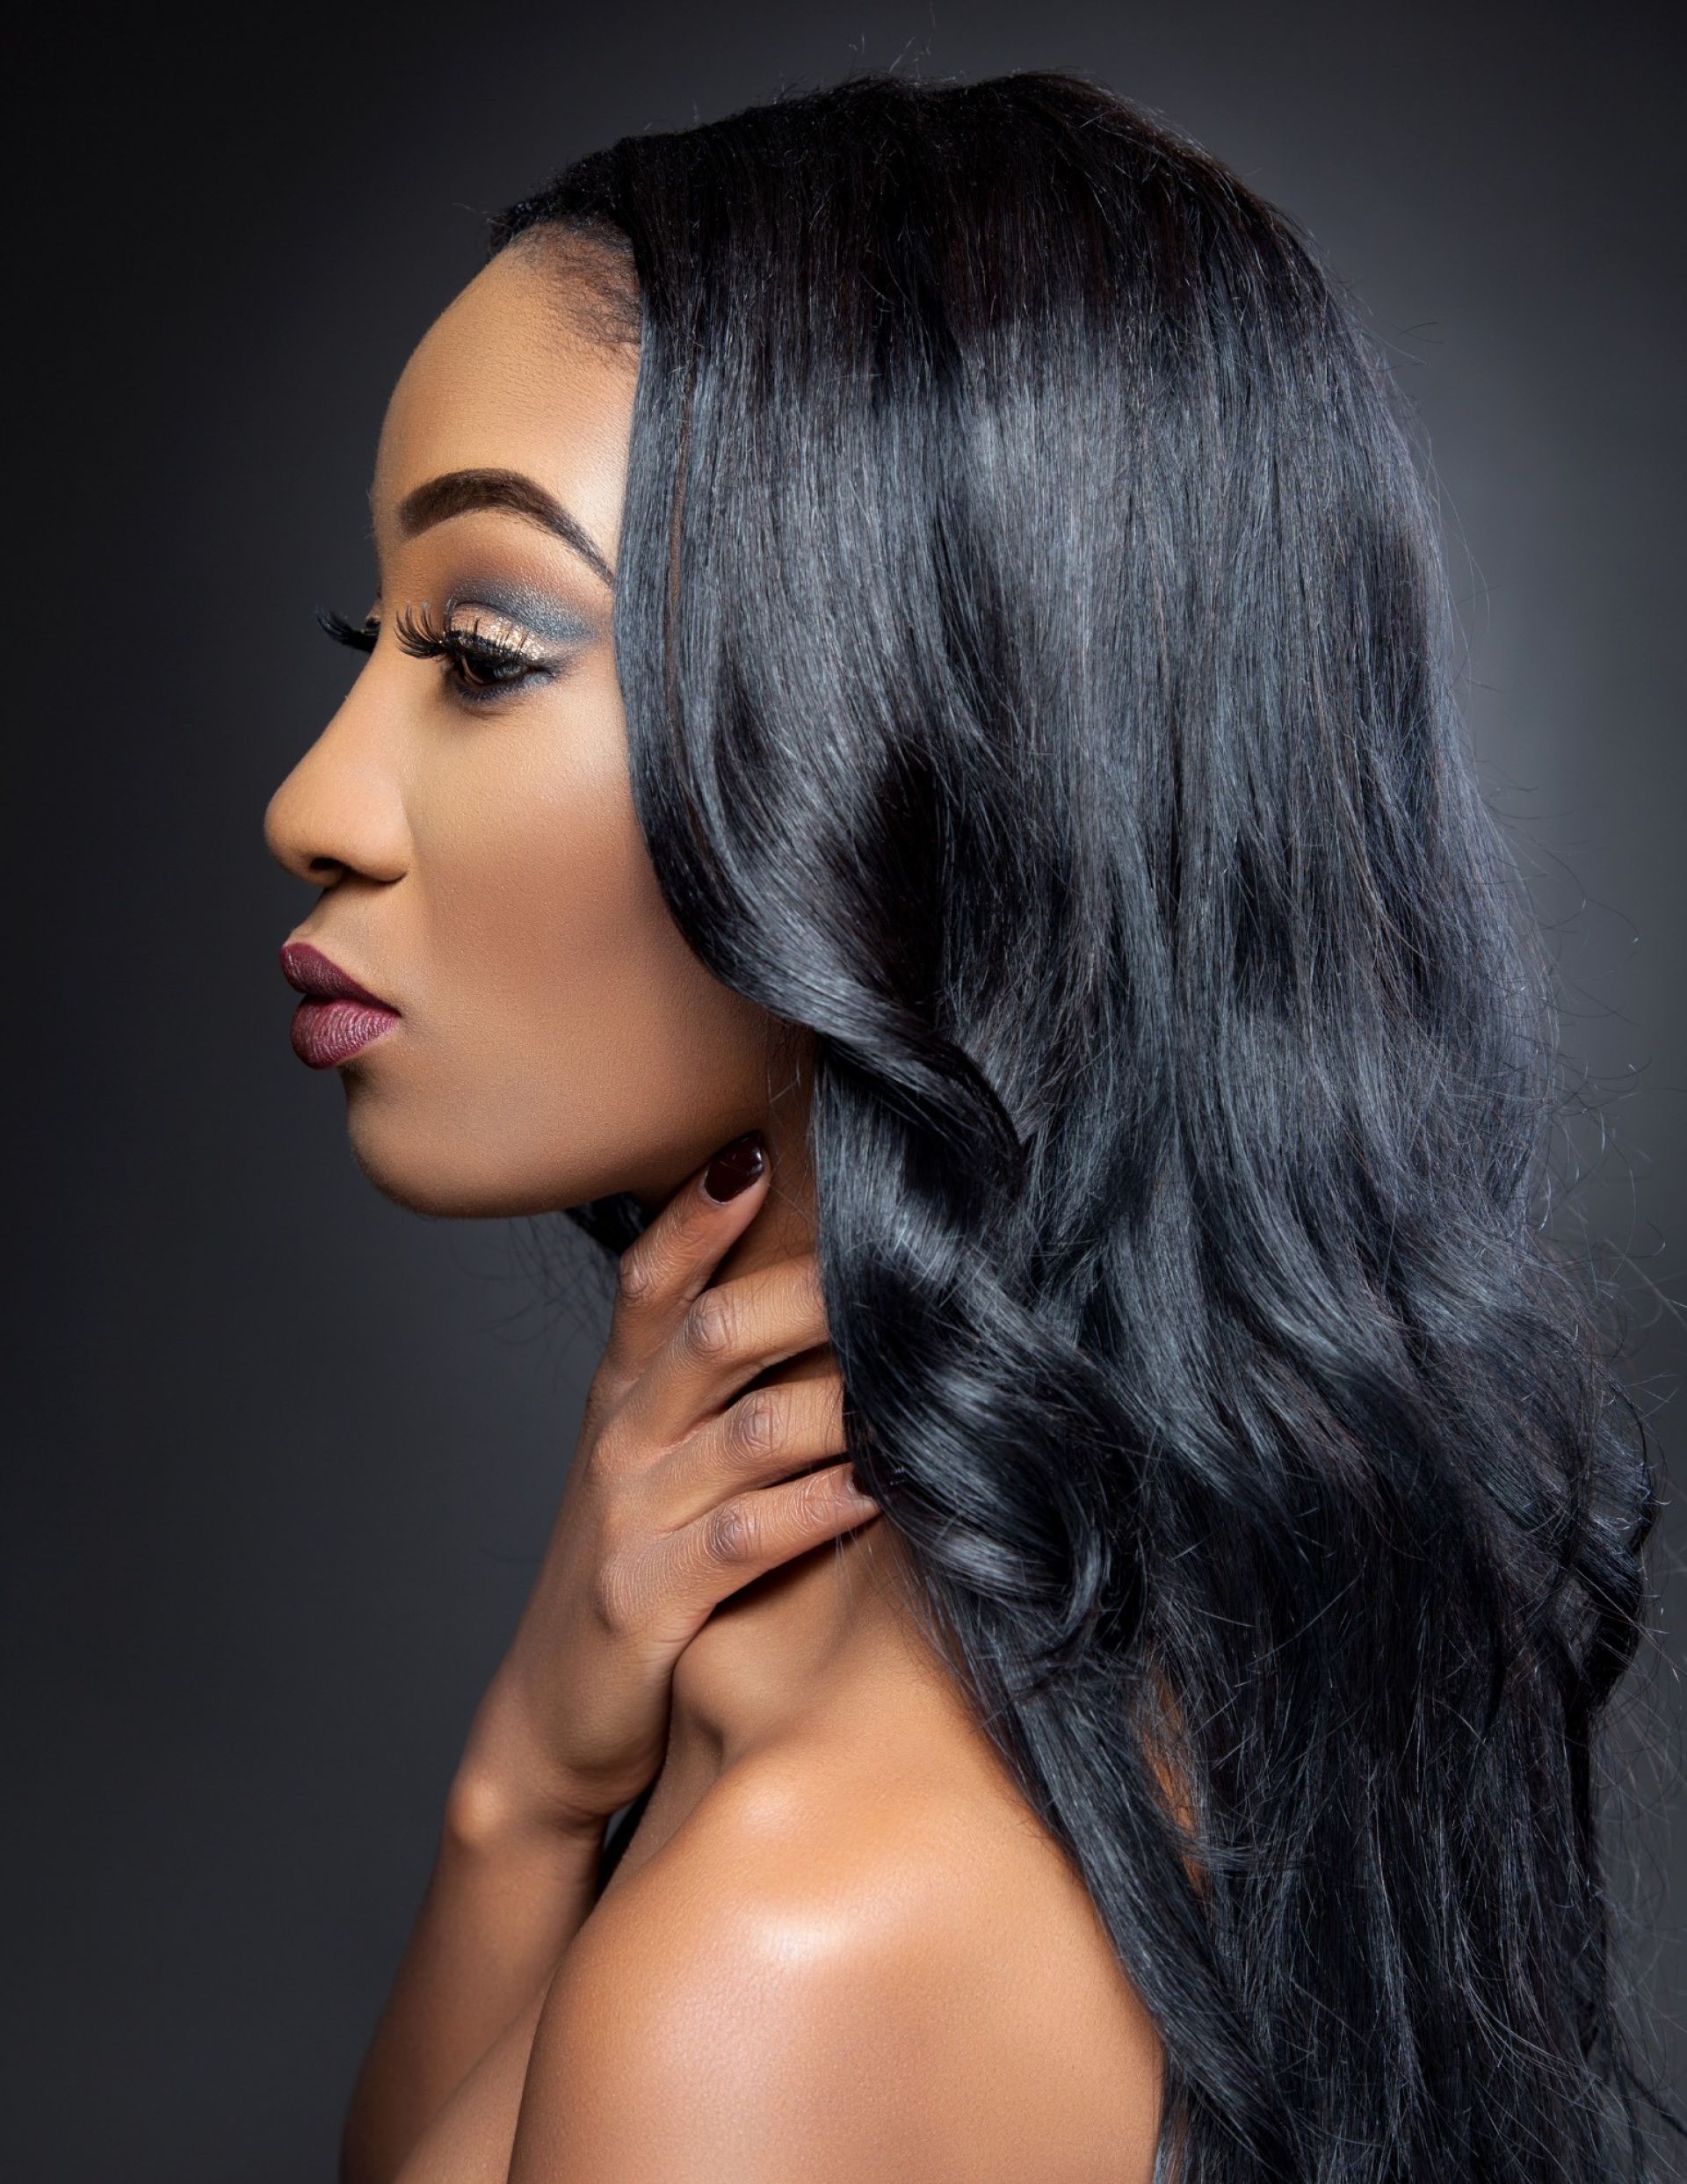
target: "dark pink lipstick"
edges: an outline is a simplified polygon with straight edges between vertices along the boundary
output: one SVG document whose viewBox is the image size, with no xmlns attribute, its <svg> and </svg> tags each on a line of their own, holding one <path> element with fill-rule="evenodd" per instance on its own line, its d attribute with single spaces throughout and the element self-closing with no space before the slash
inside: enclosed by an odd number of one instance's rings
<svg viewBox="0 0 1687 2184">
<path fill-rule="evenodd" d="M 311 1068 L 326 1069 L 345 1061 L 399 1022 L 399 1012 L 365 989 L 310 943 L 289 940 L 279 951 L 280 968 L 286 981 L 304 996 L 291 1019 L 291 1041 L 294 1052 Z"/>
</svg>

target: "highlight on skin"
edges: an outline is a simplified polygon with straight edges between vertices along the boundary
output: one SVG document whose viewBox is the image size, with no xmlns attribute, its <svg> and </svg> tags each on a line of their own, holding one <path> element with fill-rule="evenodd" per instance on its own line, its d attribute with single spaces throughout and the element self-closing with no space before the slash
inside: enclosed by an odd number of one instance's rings
<svg viewBox="0 0 1687 2184">
<path fill-rule="evenodd" d="M 1479 795 L 1452 693 L 1452 630 L 1433 512 L 1380 366 L 1295 228 L 1213 160 L 1082 78 L 1035 73 L 962 85 L 871 76 L 584 157 L 495 224 L 494 251 L 568 236 L 601 271 L 602 337 L 641 345 L 612 622 L 637 816 L 669 911 L 714 979 L 814 1041 L 810 1142 L 823 1286 L 857 1473 L 910 1551 L 933 1634 L 1031 1804 L 1071 1856 L 1167 2045 L 1161 2175 L 1191 2184 L 1598 2184 L 1643 2175 L 1643 2086 L 1614 2006 L 1596 1806 L 1600 1719 L 1640 1637 L 1654 1488 L 1643 1423 L 1601 1345 L 1596 1305 L 1545 1233 L 1546 1150 L 1558 1099 L 1553 976 L 1502 831 Z M 612 1253 L 642 1227 L 641 1199 L 616 1192 L 570 1210 Z"/>
</svg>

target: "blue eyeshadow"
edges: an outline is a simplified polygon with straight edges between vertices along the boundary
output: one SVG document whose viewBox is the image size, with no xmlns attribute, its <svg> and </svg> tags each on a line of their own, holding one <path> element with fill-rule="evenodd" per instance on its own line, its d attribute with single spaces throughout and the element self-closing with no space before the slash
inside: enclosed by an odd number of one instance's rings
<svg viewBox="0 0 1687 2184">
<path fill-rule="evenodd" d="M 453 588 L 451 611 L 479 606 L 525 628 L 542 640 L 560 645 L 589 642 L 599 634 L 595 625 L 578 614 L 570 613 L 546 593 L 495 584 L 476 584 Z"/>
</svg>

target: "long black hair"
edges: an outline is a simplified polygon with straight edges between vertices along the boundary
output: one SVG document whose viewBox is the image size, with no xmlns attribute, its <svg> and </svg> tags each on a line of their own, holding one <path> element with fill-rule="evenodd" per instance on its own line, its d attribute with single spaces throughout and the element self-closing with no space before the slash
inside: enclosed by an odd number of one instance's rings
<svg viewBox="0 0 1687 2184">
<path fill-rule="evenodd" d="M 933 1630 L 1021 1788 L 1080 1873 L 1168 2050 L 1160 2173 L 1185 2184 L 1601 2184 L 1644 2172 L 1645 2086 L 1614 2004 L 1599 1850 L 1596 1728 L 1643 1627 L 1642 1548 L 1655 1507 L 1647 1429 L 1541 1213 L 1557 1082 L 1554 977 L 1510 851 L 1465 751 L 1434 507 L 1380 365 L 1302 236 L 1208 155 L 1083 77 L 1031 72 L 970 84 L 869 76 L 585 156 L 494 223 L 493 248 L 559 226 L 597 251 L 641 345 L 614 622 L 637 813 L 671 914 L 713 974 L 814 1040 L 811 1138 L 824 1288 L 856 1469 L 911 1549 Z M 621 1200 L 573 1210 L 612 1250 L 639 1225 Z"/>
</svg>

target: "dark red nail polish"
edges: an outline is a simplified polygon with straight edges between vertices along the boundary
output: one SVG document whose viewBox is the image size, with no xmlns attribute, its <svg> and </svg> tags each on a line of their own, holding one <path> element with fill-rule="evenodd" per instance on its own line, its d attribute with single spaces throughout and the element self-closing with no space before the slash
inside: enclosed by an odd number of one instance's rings
<svg viewBox="0 0 1687 2184">
<path fill-rule="evenodd" d="M 714 1155 L 705 1173 L 704 1186 L 706 1194 L 719 1203 L 728 1202 L 760 1177 L 765 1165 L 765 1150 L 760 1131 L 752 1130 L 730 1142 Z"/>
</svg>

